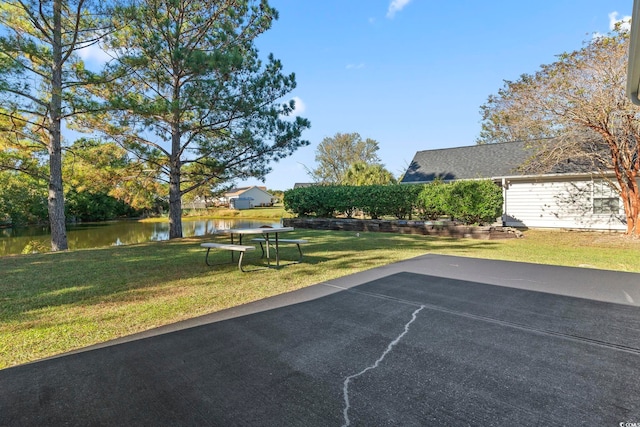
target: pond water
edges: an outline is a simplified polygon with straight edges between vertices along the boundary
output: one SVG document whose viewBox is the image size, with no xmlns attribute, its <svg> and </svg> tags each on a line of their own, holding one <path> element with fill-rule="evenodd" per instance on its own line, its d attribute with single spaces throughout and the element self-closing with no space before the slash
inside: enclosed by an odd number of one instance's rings
<svg viewBox="0 0 640 427">
<path fill-rule="evenodd" d="M 133 221 L 129 221 L 114 221 L 95 223 L 89 223 L 67 226 L 67 236 L 70 250 L 78 249 L 94 248 L 167 240 L 169 236 L 169 222 L 156 223 Z M 48 227 L 26 227 L 14 229 L 0 229 L 0 256 L 22 253 L 27 244 L 33 246 L 35 241 L 46 249 L 50 248 L 50 235 Z M 183 237 L 210 235 L 216 230 L 231 228 L 242 228 L 259 227 L 263 225 L 279 226 L 281 222 L 270 220 L 233 220 L 225 219 L 193 220 L 183 219 Z"/>
</svg>

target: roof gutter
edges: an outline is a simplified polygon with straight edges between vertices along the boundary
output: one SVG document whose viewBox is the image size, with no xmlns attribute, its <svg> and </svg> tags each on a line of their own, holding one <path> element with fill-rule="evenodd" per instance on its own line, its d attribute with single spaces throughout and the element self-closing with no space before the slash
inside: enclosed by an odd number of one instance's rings
<svg viewBox="0 0 640 427">
<path fill-rule="evenodd" d="M 626 93 L 633 104 L 640 105 L 639 93 L 640 89 L 640 0 L 634 0 L 631 24 L 630 42 L 628 58 L 627 77 Z"/>
<path fill-rule="evenodd" d="M 597 176 L 615 177 L 615 173 L 612 171 L 592 171 L 594 172 L 570 173 L 560 173 L 538 174 L 522 175 L 504 176 L 500 176 L 489 178 L 495 181 L 503 179 L 518 181 L 516 180 L 525 180 L 562 179 L 590 179 Z"/>
</svg>

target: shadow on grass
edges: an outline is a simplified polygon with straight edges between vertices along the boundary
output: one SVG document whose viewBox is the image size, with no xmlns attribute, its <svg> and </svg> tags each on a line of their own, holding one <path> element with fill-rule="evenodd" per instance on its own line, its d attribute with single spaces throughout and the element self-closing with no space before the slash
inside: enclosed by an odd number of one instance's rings
<svg viewBox="0 0 640 427">
<path fill-rule="evenodd" d="M 321 276 L 324 270 L 350 270 L 383 264 L 434 250 L 464 251 L 473 248 L 491 249 L 495 244 L 491 241 L 435 238 L 427 236 L 381 233 L 359 233 L 307 230 L 295 230 L 290 237 L 308 239 L 310 243 L 303 246 L 303 259 L 301 264 L 261 272 L 266 264 L 259 250 L 245 257 L 246 268 L 259 270 L 245 275 L 238 271 L 237 260 L 232 264 L 229 252 L 223 251 L 212 254 L 212 262 L 224 264 L 211 268 L 204 263 L 205 250 L 200 247 L 200 242 L 213 240 L 213 236 L 195 237 L 176 240 L 69 252 L 4 257 L 0 259 L 0 268 L 3 272 L 3 279 L 0 285 L 0 320 L 4 322 L 15 321 L 27 321 L 38 316 L 37 311 L 50 307 L 73 306 L 90 307 L 94 305 L 145 301 L 158 296 L 171 295 L 175 287 L 202 286 L 219 286 L 222 292 L 234 292 L 233 285 L 241 281 L 245 287 L 263 287 L 268 280 L 294 280 L 313 275 Z M 280 252 L 282 263 L 287 264 L 298 259 L 297 248 L 293 245 L 281 245 Z"/>
<path fill-rule="evenodd" d="M 69 305 L 86 305 L 123 302 L 148 298 L 171 291 L 164 289 L 169 282 L 180 281 L 184 284 L 186 280 L 209 274 L 204 263 L 204 253 L 186 240 L 163 242 L 60 253 L 39 254 L 0 258 L 0 267 L 3 271 L 3 279 L 0 285 L 0 321 L 27 320 L 33 312 L 44 308 Z"/>
<path fill-rule="evenodd" d="M 322 239 L 318 239 L 314 236 L 315 241 L 307 246 L 308 251 L 320 252 L 324 251 L 334 253 L 338 257 L 342 257 L 346 253 L 359 253 L 369 250 L 388 250 L 412 252 L 449 251 L 458 251 L 462 252 L 477 249 L 490 249 L 498 245 L 495 241 L 485 240 L 460 239 L 404 234 L 378 233 L 366 233 L 332 232 L 333 234 Z"/>
</svg>

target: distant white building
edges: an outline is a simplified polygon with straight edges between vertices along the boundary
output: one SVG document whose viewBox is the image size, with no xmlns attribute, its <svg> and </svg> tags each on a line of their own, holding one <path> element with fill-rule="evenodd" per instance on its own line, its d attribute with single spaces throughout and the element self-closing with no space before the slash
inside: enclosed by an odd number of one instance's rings
<svg viewBox="0 0 640 427">
<path fill-rule="evenodd" d="M 207 200 L 203 197 L 199 196 L 195 196 L 193 200 L 186 202 L 188 201 L 183 201 L 182 206 L 183 209 L 206 209 L 207 207 Z"/>
<path fill-rule="evenodd" d="M 229 204 L 230 207 L 237 209 L 243 209 L 257 207 L 273 206 L 274 202 L 276 198 L 268 192 L 266 191 L 266 187 L 258 186 L 253 186 L 249 187 L 244 187 L 231 189 L 231 190 L 224 194 L 224 201 Z M 237 204 L 233 199 L 239 199 Z"/>
</svg>

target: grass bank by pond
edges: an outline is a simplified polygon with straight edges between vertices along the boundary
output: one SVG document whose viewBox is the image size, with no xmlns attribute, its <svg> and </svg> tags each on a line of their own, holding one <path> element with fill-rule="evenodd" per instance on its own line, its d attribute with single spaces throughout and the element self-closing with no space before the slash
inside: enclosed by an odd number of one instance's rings
<svg viewBox="0 0 640 427">
<path fill-rule="evenodd" d="M 0 257 L 0 368 L 7 367 L 234 306 L 430 252 L 442 254 L 639 272 L 640 241 L 607 234 L 528 231 L 525 238 L 494 241 L 440 238 L 384 233 L 352 233 L 299 229 L 286 237 L 309 239 L 303 263 L 282 268 L 242 274 L 233 263 L 214 268 L 205 266 L 204 253 L 199 244 L 212 238 L 205 237 L 69 252 Z M 248 255 L 246 265 L 260 263 L 258 251 Z M 286 247 L 282 255 L 291 259 L 296 257 L 295 247 Z M 214 261 L 223 262 L 229 260 L 229 253 L 215 254 Z"/>
<path fill-rule="evenodd" d="M 294 215 L 286 211 L 282 205 L 277 205 L 272 207 L 258 207 L 250 209 L 241 210 L 237 210 L 225 208 L 215 208 L 199 210 L 194 210 L 186 211 L 183 215 L 183 219 L 188 220 L 213 218 L 211 219 L 227 219 L 250 220 L 279 220 L 282 218 L 290 218 Z M 142 219 L 143 222 L 164 222 L 168 221 L 168 217 L 163 217 Z"/>
</svg>

